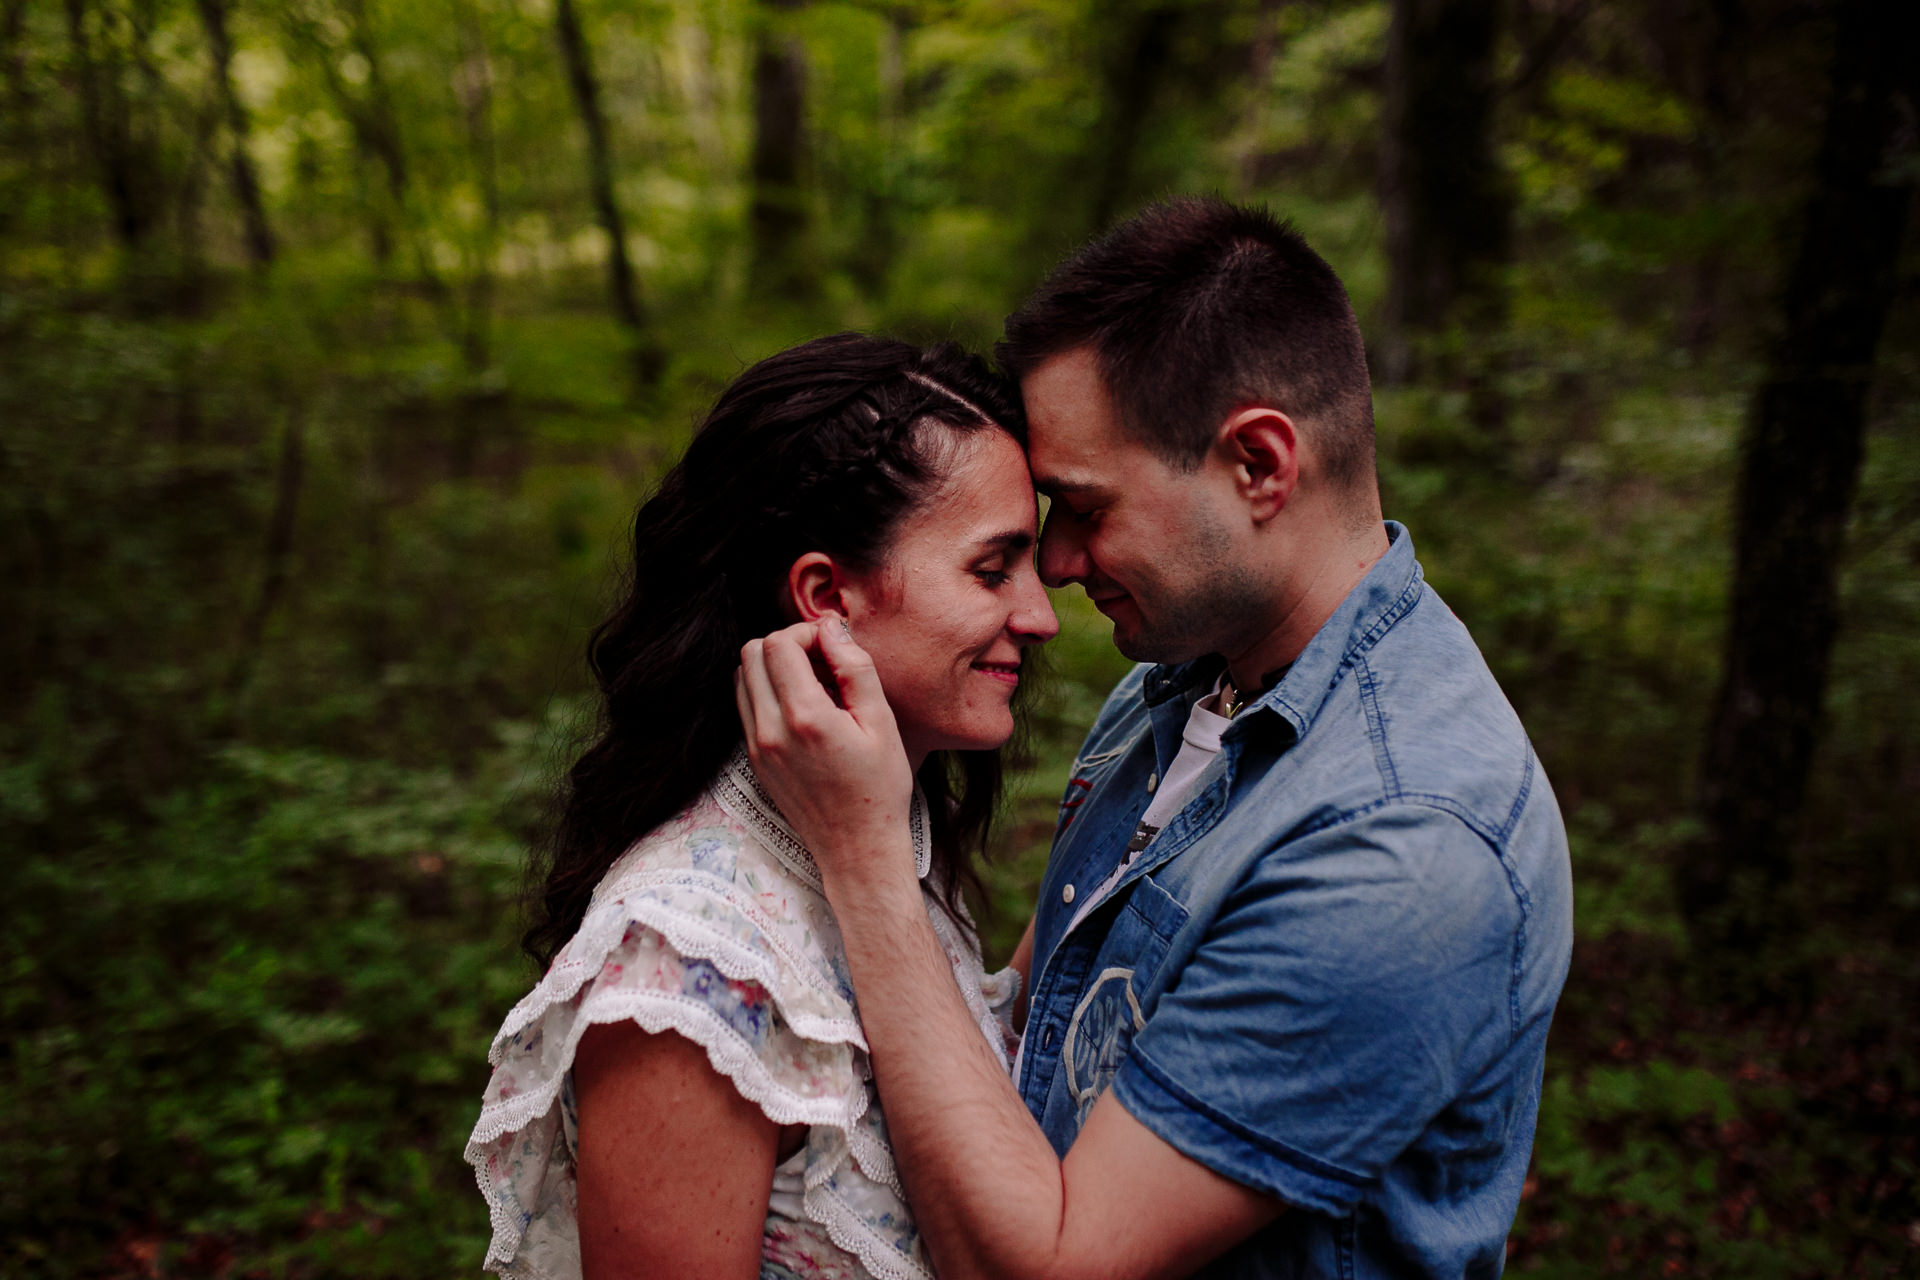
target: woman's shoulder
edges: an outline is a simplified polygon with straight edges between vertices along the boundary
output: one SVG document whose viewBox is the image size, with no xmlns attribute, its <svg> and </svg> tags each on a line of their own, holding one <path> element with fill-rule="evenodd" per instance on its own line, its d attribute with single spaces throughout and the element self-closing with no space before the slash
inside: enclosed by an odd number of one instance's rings
<svg viewBox="0 0 1920 1280">
<path fill-rule="evenodd" d="M 890 1156 L 864 1131 L 872 1099 L 863 1062 L 865 1048 L 839 949 L 825 902 L 708 790 L 629 849 L 603 879 L 580 925 L 530 993 L 510 1012 L 489 1053 L 494 1068 L 466 1154 L 491 1205 L 494 1230 L 486 1265 L 507 1274 L 521 1274 L 528 1259 L 560 1256 L 578 1263 L 571 1171 L 575 1124 L 567 1083 L 580 1041 L 591 1026 L 632 1021 L 649 1033 L 675 1032 L 701 1046 L 715 1071 L 777 1124 L 825 1127 L 840 1135 L 846 1150 L 867 1150 L 869 1167 L 890 1168 Z"/>
</svg>

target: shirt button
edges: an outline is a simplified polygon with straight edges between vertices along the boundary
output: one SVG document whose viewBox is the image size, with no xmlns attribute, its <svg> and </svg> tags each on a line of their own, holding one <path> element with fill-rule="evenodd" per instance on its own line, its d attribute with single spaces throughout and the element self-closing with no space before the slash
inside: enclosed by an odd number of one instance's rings
<svg viewBox="0 0 1920 1280">
<path fill-rule="evenodd" d="M 1054 1038 L 1054 1032 L 1052 1027 L 1048 1027 L 1042 1031 L 1041 1041 L 1043 1049 L 1050 1050 L 1053 1044 Z"/>
<path fill-rule="evenodd" d="M 1149 775 L 1146 785 L 1146 788 L 1150 794 L 1157 789 L 1158 777 L 1157 772 Z"/>
<path fill-rule="evenodd" d="M 1063 904 L 1070 904 L 1074 901 L 1075 895 L 1075 890 L 1073 885 L 1069 883 L 1063 887 L 1061 895 Z"/>
</svg>

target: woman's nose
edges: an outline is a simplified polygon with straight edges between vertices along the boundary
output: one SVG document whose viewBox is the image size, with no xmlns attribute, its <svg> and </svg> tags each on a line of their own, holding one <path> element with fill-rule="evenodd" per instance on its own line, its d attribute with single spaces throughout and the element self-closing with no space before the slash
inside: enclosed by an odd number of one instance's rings
<svg viewBox="0 0 1920 1280">
<path fill-rule="evenodd" d="M 1008 630 L 1023 643 L 1043 643 L 1059 633 L 1059 622 L 1038 575 L 1026 578 L 1021 598 L 1008 620 Z"/>
</svg>

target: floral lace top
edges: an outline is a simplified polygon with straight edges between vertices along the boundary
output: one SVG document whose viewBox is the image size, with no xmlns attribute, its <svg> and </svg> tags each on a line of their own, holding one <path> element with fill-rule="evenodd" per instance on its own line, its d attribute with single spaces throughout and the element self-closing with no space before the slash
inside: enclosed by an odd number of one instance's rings
<svg viewBox="0 0 1920 1280">
<path fill-rule="evenodd" d="M 777 1172 L 763 1242 L 762 1280 L 930 1280 L 932 1270 L 895 1173 L 840 939 L 814 862 L 757 782 L 742 751 L 687 809 L 642 839 L 608 870 L 578 930 L 537 985 L 509 1014 L 489 1053 L 494 1069 L 466 1154 L 490 1207 L 493 1235 L 484 1266 L 504 1276 L 534 1280 L 576 1280 L 580 1273 L 573 1158 L 575 1134 L 570 1071 L 574 1050 L 588 1026 L 631 1019 L 652 1032 L 672 1030 L 702 1044 L 713 1067 L 778 1125 L 809 1125 L 806 1147 Z M 984 976 L 976 939 L 936 905 L 928 878 L 931 850 L 925 802 L 916 795 L 912 819 L 914 847 L 931 918 L 965 1001 L 1003 1064 L 1012 1038 L 1005 1016 L 1018 989 L 1015 970 Z"/>
</svg>

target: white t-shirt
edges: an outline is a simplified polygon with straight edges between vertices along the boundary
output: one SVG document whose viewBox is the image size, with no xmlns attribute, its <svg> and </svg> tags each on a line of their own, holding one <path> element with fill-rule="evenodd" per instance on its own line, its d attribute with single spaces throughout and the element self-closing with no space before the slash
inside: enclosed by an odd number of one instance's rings
<svg viewBox="0 0 1920 1280">
<path fill-rule="evenodd" d="M 1153 797 L 1129 843 L 1125 860 L 1083 902 L 1068 925 L 1069 932 L 1108 896 L 1161 829 L 1184 806 L 1196 781 L 1221 750 L 1221 736 L 1232 721 L 1210 708 L 1217 705 L 1225 680 L 1224 674 L 1211 693 L 1194 704 L 1182 735 L 1182 745 L 1165 776 L 1154 786 Z"/>
</svg>

